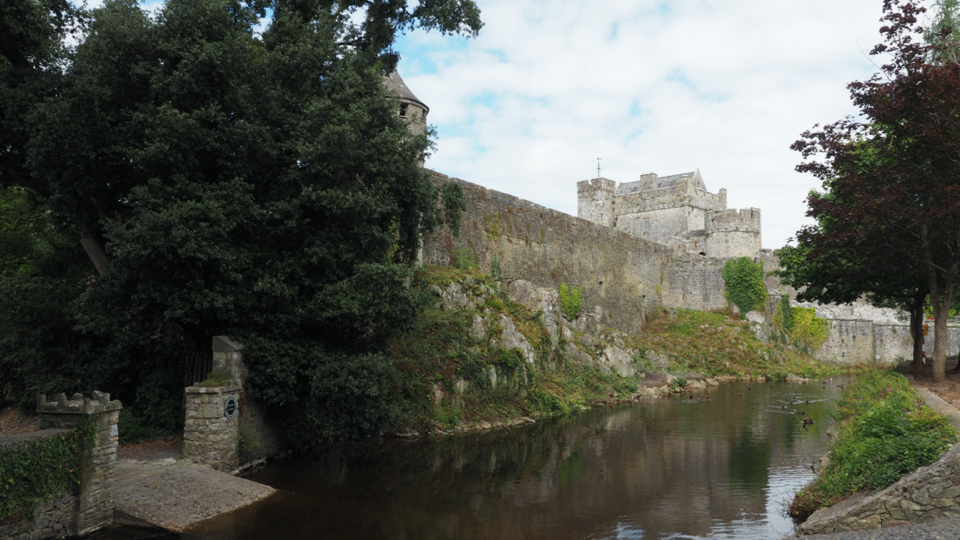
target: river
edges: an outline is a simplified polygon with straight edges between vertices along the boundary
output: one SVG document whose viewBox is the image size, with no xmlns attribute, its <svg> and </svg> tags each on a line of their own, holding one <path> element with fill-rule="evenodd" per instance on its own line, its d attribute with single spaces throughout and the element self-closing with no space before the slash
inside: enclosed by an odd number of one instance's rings
<svg viewBox="0 0 960 540">
<path fill-rule="evenodd" d="M 338 539 L 350 540 L 481 539 L 690 539 L 694 538 L 777 539 L 793 533 L 793 525 L 782 510 L 795 491 L 813 478 L 810 466 L 827 450 L 831 403 L 839 393 L 837 379 L 827 384 L 737 383 L 674 397 L 588 411 L 568 418 L 544 420 L 525 427 L 420 441 L 389 440 L 316 452 L 270 464 L 249 477 L 282 490 L 279 494 L 240 511 L 212 519 L 183 534 L 164 536 L 183 540 Z M 814 418 L 814 425 L 803 426 L 803 417 Z"/>
</svg>

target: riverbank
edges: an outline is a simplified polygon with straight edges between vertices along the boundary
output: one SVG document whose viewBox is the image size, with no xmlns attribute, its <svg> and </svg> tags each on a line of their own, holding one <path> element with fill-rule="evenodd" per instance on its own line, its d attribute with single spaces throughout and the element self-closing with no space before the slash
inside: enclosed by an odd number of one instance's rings
<svg viewBox="0 0 960 540">
<path fill-rule="evenodd" d="M 839 426 L 829 452 L 827 461 L 817 478 L 796 495 L 790 507 L 790 514 L 805 520 L 798 528 L 799 535 L 891 527 L 949 517 L 960 504 L 960 488 L 955 487 L 952 478 L 960 462 L 960 445 L 956 445 L 960 415 L 952 406 L 923 388 L 912 388 L 906 377 L 893 373 L 875 373 L 853 382 L 838 402 L 836 416 Z"/>
<path fill-rule="evenodd" d="M 730 380 L 801 380 L 863 369 L 824 365 L 799 349 L 783 343 L 761 341 L 757 336 L 758 328 L 729 310 L 714 312 L 656 309 L 637 315 L 644 320 L 640 334 L 629 334 L 604 327 L 602 310 L 565 304 L 558 291 L 538 287 L 521 280 L 506 282 L 477 271 L 428 266 L 419 274 L 417 287 L 436 300 L 422 315 L 418 327 L 391 343 L 391 362 L 400 375 L 396 392 L 401 420 L 390 434 L 406 438 L 462 432 L 534 421 L 539 417 L 563 414 L 597 405 L 616 404 L 684 392 L 709 393 L 709 387 Z"/>
</svg>

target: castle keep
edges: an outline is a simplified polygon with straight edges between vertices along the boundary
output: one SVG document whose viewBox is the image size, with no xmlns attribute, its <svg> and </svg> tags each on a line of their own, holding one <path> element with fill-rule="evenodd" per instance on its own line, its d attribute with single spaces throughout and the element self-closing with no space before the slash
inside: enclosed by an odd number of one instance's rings
<svg viewBox="0 0 960 540">
<path fill-rule="evenodd" d="M 717 195 L 707 191 L 699 170 L 692 172 L 662 177 L 652 173 L 642 175 L 639 181 L 618 184 L 606 178 L 597 178 L 578 182 L 578 217 L 619 230 L 638 237 L 670 247 L 677 251 L 693 253 L 713 258 L 758 257 L 761 249 L 760 209 L 752 208 L 739 210 L 727 208 L 726 190 L 721 188 Z"/>
</svg>

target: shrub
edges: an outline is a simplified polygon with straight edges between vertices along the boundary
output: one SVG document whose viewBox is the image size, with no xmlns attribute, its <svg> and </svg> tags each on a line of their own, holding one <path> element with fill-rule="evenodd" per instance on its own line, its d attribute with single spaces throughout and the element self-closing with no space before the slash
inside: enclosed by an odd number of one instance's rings
<svg viewBox="0 0 960 540">
<path fill-rule="evenodd" d="M 774 317 L 774 335 L 783 342 L 791 341 L 794 345 L 806 350 L 817 349 L 826 341 L 829 324 L 826 320 L 817 317 L 815 308 L 792 307 L 788 296 L 784 294 L 781 298 Z"/>
<path fill-rule="evenodd" d="M 575 320 L 582 309 L 582 295 L 583 291 L 582 287 L 568 287 L 565 283 L 561 283 L 559 287 L 559 294 L 561 299 L 561 303 L 565 314 L 569 320 Z"/>
<path fill-rule="evenodd" d="M 478 268 L 479 264 L 476 255 L 470 247 L 464 246 L 456 249 L 454 252 L 454 267 L 461 270 L 470 270 Z"/>
<path fill-rule="evenodd" d="M 756 310 L 762 307 L 766 299 L 766 292 L 762 263 L 756 263 L 747 256 L 726 261 L 722 270 L 722 274 L 727 290 L 727 296 L 732 303 L 737 306 L 742 316 L 745 316 L 747 312 Z"/>
</svg>

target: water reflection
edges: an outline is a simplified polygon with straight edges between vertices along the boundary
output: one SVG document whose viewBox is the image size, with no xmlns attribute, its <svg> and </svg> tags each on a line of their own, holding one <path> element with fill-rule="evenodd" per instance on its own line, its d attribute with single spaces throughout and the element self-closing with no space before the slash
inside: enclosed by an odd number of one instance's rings
<svg viewBox="0 0 960 540">
<path fill-rule="evenodd" d="M 792 533 L 792 524 L 780 515 L 782 503 L 812 477 L 809 467 L 826 449 L 829 406 L 837 391 L 835 383 L 823 388 L 818 384 L 767 383 L 710 388 L 710 401 L 690 400 L 688 395 L 616 408 L 590 411 L 571 419 L 542 422 L 525 428 L 428 441 L 409 442 L 389 441 L 302 456 L 269 466 L 250 478 L 284 490 L 278 495 L 239 512 L 212 520 L 182 535 L 183 539 L 223 540 L 321 538 L 350 539 L 511 539 L 714 538 L 761 539 L 780 538 Z M 817 423 L 804 429 L 802 417 L 813 417 Z"/>
</svg>

